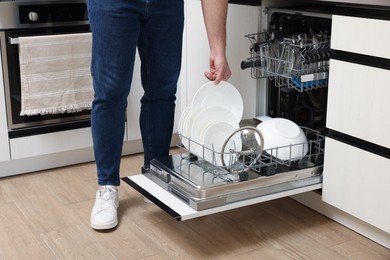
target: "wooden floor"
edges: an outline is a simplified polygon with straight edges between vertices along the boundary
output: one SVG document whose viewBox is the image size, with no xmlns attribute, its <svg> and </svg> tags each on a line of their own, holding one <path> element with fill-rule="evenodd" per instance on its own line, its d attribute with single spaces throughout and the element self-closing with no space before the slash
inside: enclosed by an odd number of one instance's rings
<svg viewBox="0 0 390 260">
<path fill-rule="evenodd" d="M 390 252 L 385 248 L 336 223 L 289 198 L 280 199 L 183 222 L 176 221 L 153 204 L 144 203 L 142 196 L 124 182 L 120 187 L 120 203 L 119 214 L 120 224 L 112 231 L 98 232 L 91 229 L 89 219 L 97 187 L 95 166 L 92 162 L 84 164 L 0 179 L 0 259 L 162 259 L 333 259 L 390 259 Z M 134 155 L 123 158 L 121 169 L 122 177 L 139 173 L 143 155 Z"/>
</svg>

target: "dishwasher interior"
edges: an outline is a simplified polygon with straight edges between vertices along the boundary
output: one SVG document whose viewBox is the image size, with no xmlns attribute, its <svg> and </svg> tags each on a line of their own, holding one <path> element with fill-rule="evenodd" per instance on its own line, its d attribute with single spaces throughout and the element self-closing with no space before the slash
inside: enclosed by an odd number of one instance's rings
<svg viewBox="0 0 390 260">
<path fill-rule="evenodd" d="M 238 129 L 228 137 L 222 149 L 218 150 L 195 141 L 190 137 L 179 133 L 182 142 L 178 145 L 181 150 L 178 154 L 152 159 L 150 169 L 144 171 L 143 175 L 187 204 L 195 210 L 199 211 L 280 192 L 305 187 L 318 187 L 322 182 L 322 175 L 324 148 L 324 136 L 329 60 L 333 56 L 330 48 L 331 32 L 331 20 L 329 10 L 306 9 L 270 9 L 266 11 L 269 17 L 268 29 L 264 32 L 247 34 L 249 55 L 241 64 L 241 69 L 250 69 L 252 78 L 257 79 L 267 78 L 268 95 L 268 116 L 288 119 L 299 125 L 307 138 L 307 142 L 291 145 L 264 149 L 263 134 L 255 127 L 263 122 L 261 117 L 241 121 Z M 307 146 L 307 150 L 298 156 L 293 156 L 293 149 Z M 281 159 L 278 154 L 286 151 L 291 156 Z M 199 147 L 197 155 L 193 154 L 191 147 Z M 224 149 L 227 142 L 233 142 L 229 149 Z M 239 142 L 233 143 L 238 138 Z"/>
</svg>

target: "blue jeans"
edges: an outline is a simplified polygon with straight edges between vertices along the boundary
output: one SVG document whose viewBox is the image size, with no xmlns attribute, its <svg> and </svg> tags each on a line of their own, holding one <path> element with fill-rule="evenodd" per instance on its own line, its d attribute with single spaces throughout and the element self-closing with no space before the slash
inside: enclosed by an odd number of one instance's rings
<svg viewBox="0 0 390 260">
<path fill-rule="evenodd" d="M 140 125 L 144 150 L 144 165 L 148 166 L 151 159 L 168 154 L 173 128 L 177 84 L 181 65 L 182 39 L 184 23 L 184 5 L 183 0 L 88 0 L 89 19 L 93 37 L 91 70 L 95 94 L 92 109 L 92 117 L 91 121 L 94 152 L 97 167 L 98 185 L 120 185 L 120 179 L 119 170 L 123 144 L 127 99 L 130 89 L 133 71 L 135 55 L 137 46 L 141 61 L 141 79 L 144 92 L 141 103 Z"/>
</svg>

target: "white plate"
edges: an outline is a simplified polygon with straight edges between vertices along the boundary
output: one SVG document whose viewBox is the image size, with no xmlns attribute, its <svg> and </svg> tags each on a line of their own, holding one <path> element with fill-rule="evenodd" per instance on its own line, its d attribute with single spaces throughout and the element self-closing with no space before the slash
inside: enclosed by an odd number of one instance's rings
<svg viewBox="0 0 390 260">
<path fill-rule="evenodd" d="M 225 147 L 224 152 L 222 149 L 224 144 L 229 137 L 234 131 L 238 129 L 238 125 L 230 123 L 224 122 L 214 122 L 209 124 L 202 138 L 202 142 L 206 148 L 204 155 L 204 159 L 209 162 L 218 166 L 223 166 L 222 159 L 223 155 L 225 165 L 228 166 L 232 164 L 236 161 L 237 157 L 235 153 L 230 153 L 231 149 L 237 152 L 241 152 L 242 146 L 240 134 L 235 134 L 228 142 Z"/>
<path fill-rule="evenodd" d="M 198 113 L 193 119 L 191 133 L 191 139 L 200 145 L 196 145 L 195 146 L 195 152 L 200 156 L 202 152 L 201 142 L 201 138 L 202 129 L 207 126 L 207 124 L 214 121 L 231 123 L 239 125 L 234 115 L 229 111 L 224 108 L 220 107 L 206 107 Z"/>
<path fill-rule="evenodd" d="M 216 123 L 218 123 L 218 121 L 212 121 L 208 123 L 203 127 L 199 136 L 199 139 L 202 143 L 203 145 L 203 142 L 205 135 L 207 131 L 210 126 Z"/>
<path fill-rule="evenodd" d="M 193 125 L 193 121 L 192 114 L 189 112 L 187 115 L 183 124 L 182 143 L 187 149 L 190 149 L 190 145 L 191 131 Z"/>
<path fill-rule="evenodd" d="M 240 94 L 236 88 L 232 85 L 226 81 L 222 81 L 217 85 L 214 84 L 214 82 L 208 82 L 198 89 L 192 100 L 192 107 L 191 109 L 193 117 L 195 118 L 197 114 L 205 108 L 210 107 L 218 107 L 223 108 L 231 112 L 234 116 L 237 122 L 241 120 L 243 112 L 243 102 Z"/>
<path fill-rule="evenodd" d="M 181 143 L 182 143 L 184 147 L 189 148 L 189 143 L 190 131 L 192 127 L 192 120 L 191 107 L 189 104 L 183 111 L 179 120 L 178 125 L 178 131 L 180 135 L 181 139 Z"/>
<path fill-rule="evenodd" d="M 188 105 L 183 111 L 179 119 L 178 124 L 178 132 L 181 134 L 183 134 L 184 124 L 185 121 L 187 116 L 191 113 L 191 105 Z"/>
</svg>

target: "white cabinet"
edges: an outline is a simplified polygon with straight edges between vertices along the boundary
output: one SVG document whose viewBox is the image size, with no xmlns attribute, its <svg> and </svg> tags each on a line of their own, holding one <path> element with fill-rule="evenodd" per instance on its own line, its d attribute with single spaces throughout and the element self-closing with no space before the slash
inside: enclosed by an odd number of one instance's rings
<svg viewBox="0 0 390 260">
<path fill-rule="evenodd" d="M 332 18 L 332 37 L 331 48 L 338 50 L 345 51 L 389 59 L 390 59 L 390 53 L 388 45 L 390 41 L 390 21 L 386 20 L 371 19 L 345 16 L 334 15 Z"/>
<path fill-rule="evenodd" d="M 38 135 L 23 137 L 10 139 L 10 143 L 11 159 L 13 160 L 44 155 L 54 154 L 56 153 L 63 152 L 92 147 L 92 143 L 91 128 L 82 128 L 78 129 L 51 133 Z"/>
<path fill-rule="evenodd" d="M 332 20 L 332 47 L 335 51 L 335 56 L 330 63 L 327 118 L 327 127 L 330 131 L 325 143 L 325 154 L 323 180 L 322 200 L 327 203 L 387 233 L 383 243 L 385 246 L 389 246 L 390 220 L 390 204 L 387 200 L 390 196 L 390 151 L 390 124 L 388 113 L 390 106 L 388 98 L 390 91 L 386 84 L 390 79 L 390 56 L 386 42 L 390 40 L 390 22 L 381 20 L 342 16 L 335 15 Z"/>
<path fill-rule="evenodd" d="M 244 101 L 244 111 L 243 118 L 253 118 L 256 114 L 256 97 L 257 93 L 256 84 L 256 80 L 252 79 L 250 74 L 250 70 L 241 70 L 240 65 L 242 60 L 245 60 L 249 55 L 249 49 L 250 43 L 245 36 L 247 34 L 257 32 L 260 16 L 260 7 L 233 4 L 229 4 L 227 23 L 227 56 L 232 73 L 232 77 L 228 81 L 238 89 Z M 182 94 L 182 98 L 183 108 L 187 106 L 191 101 L 196 92 L 204 83 L 208 82 L 208 79 L 204 76 L 204 72 L 209 70 L 209 47 L 201 7 L 201 1 L 197 0 L 186 1 L 186 31 L 184 55 L 186 56 L 185 72 L 186 76 L 185 82 L 186 86 Z"/>
<path fill-rule="evenodd" d="M 388 200 L 390 197 L 390 160 L 332 139 L 326 138 L 325 161 L 325 169 L 323 182 L 322 199 L 326 202 L 378 228 L 390 233 L 390 204 Z"/>
<path fill-rule="evenodd" d="M 363 0 L 336 0 L 338 1 L 330 0 L 315 0 L 313 1 L 324 2 L 336 2 L 340 3 L 357 4 L 368 5 L 366 4 L 372 5 L 383 6 L 387 6 L 389 5 L 389 1 L 387 0 L 369 0 L 371 1 Z"/>
<path fill-rule="evenodd" d="M 0 55 L 0 162 L 10 160 L 10 155 L 8 139 L 8 134 L 7 125 L 6 114 L 4 89 L 2 64 L 1 59 L 1 53 Z"/>
<path fill-rule="evenodd" d="M 390 122 L 389 118 L 390 104 L 389 100 L 390 94 L 390 89 L 387 83 L 390 79 L 390 70 L 380 69 L 353 63 L 335 60 L 331 60 L 330 65 L 330 74 L 328 94 L 329 103 L 327 113 L 327 127 L 329 128 L 372 143 L 390 148 Z"/>
</svg>

